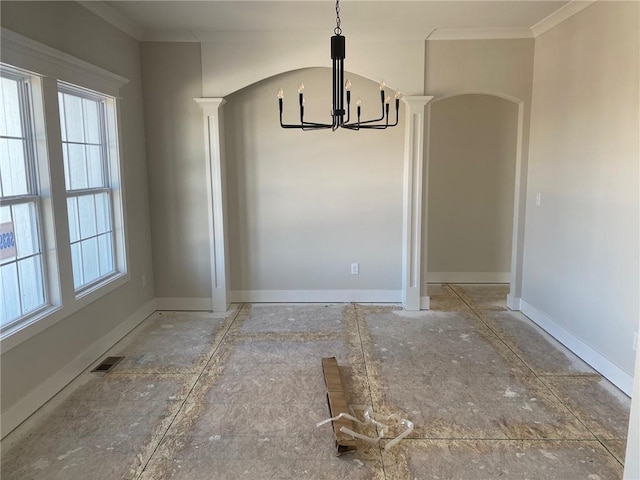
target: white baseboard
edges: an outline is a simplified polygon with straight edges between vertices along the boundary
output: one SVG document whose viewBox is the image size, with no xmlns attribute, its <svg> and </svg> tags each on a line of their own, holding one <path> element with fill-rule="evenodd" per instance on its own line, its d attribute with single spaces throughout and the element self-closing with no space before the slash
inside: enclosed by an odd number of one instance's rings
<svg viewBox="0 0 640 480">
<path fill-rule="evenodd" d="M 420 299 L 420 309 L 423 310 L 429 310 L 430 308 L 430 297 L 428 296 L 422 296 Z"/>
<path fill-rule="evenodd" d="M 156 310 L 183 311 L 212 311 L 212 298 L 182 297 L 156 297 Z"/>
<path fill-rule="evenodd" d="M 507 302 L 507 307 L 511 310 L 516 311 L 520 311 L 521 309 L 521 303 L 522 301 L 520 297 L 514 297 L 510 294 L 508 294 L 506 304 Z"/>
<path fill-rule="evenodd" d="M 510 283 L 510 272 L 427 272 L 427 282 L 430 283 Z"/>
<path fill-rule="evenodd" d="M 92 344 L 66 365 L 42 383 L 2 414 L 1 437 L 3 438 L 29 417 L 98 359 L 108 350 L 156 310 L 156 303 L 155 298 L 141 307 L 123 322 L 104 336 Z"/>
<path fill-rule="evenodd" d="M 521 300 L 521 311 L 534 322 L 602 375 L 627 395 L 631 396 L 633 384 L 633 376 L 623 370 L 609 359 L 605 357 L 554 320 L 525 301 Z"/>
<path fill-rule="evenodd" d="M 401 302 L 401 290 L 246 290 L 242 291 L 230 291 L 231 303 L 244 302 L 267 303 L 316 303 L 320 302 L 335 303 L 351 302 L 394 303 Z"/>
</svg>

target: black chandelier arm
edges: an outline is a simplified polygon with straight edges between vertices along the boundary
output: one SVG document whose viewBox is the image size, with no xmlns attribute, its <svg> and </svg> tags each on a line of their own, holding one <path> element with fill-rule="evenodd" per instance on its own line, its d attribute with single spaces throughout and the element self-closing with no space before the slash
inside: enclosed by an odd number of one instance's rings
<svg viewBox="0 0 640 480">
<path fill-rule="evenodd" d="M 332 124 L 326 124 L 310 122 L 305 122 L 298 124 L 287 124 L 283 123 L 282 116 L 282 112 L 280 115 L 280 127 L 287 129 L 300 129 L 305 130 L 322 129 L 326 129 L 334 127 Z"/>
<path fill-rule="evenodd" d="M 342 127 L 352 130 L 369 129 L 385 129 L 391 127 L 397 126 L 399 121 L 399 99 L 396 99 L 396 114 L 395 123 L 388 123 L 388 112 L 387 110 L 386 120 L 385 124 L 373 124 L 374 121 L 360 121 L 352 123 L 347 123 L 342 125 Z"/>
<path fill-rule="evenodd" d="M 381 116 L 378 118 L 363 121 L 359 119 L 360 115 L 358 113 L 358 124 L 363 125 L 381 121 L 385 119 L 385 100 L 384 90 L 381 91 Z M 347 119 L 345 123 L 351 125 L 355 125 L 357 123 L 349 124 L 350 120 L 350 93 L 351 92 L 347 91 L 347 111 L 348 115 Z M 400 100 L 396 99 L 396 117 L 398 113 L 399 104 L 399 101 Z M 397 118 L 396 123 L 397 125 Z"/>
<path fill-rule="evenodd" d="M 399 117 L 399 99 L 395 99 L 396 111 L 395 109 L 396 117 L 394 123 L 388 123 L 389 104 L 383 104 L 383 115 L 381 118 L 373 120 L 367 120 L 363 121 L 358 118 L 358 122 L 344 124 L 343 127 L 348 128 L 353 130 L 366 129 L 384 129 L 389 127 L 393 127 L 398 125 Z M 386 117 L 386 124 L 374 124 L 375 122 L 384 121 Z"/>
<path fill-rule="evenodd" d="M 333 127 L 332 125 L 326 124 L 317 124 L 313 126 L 297 124 L 283 124 L 281 121 L 280 125 L 282 128 L 289 129 L 299 129 L 304 131 L 313 130 L 328 129 Z"/>
<path fill-rule="evenodd" d="M 297 124 L 285 124 L 281 122 L 280 126 L 285 129 L 300 129 L 304 131 L 305 130 L 312 130 L 327 129 L 332 128 L 332 125 L 326 124 L 317 124 L 313 126 Z"/>
<path fill-rule="evenodd" d="M 285 124 L 283 121 L 283 99 L 279 97 L 279 119 L 281 127 L 287 129 L 300 129 L 305 130 L 324 129 L 333 128 L 335 124 L 320 123 L 314 122 L 309 122 L 304 120 L 304 113 L 303 98 L 301 93 L 300 96 L 300 124 Z"/>
<path fill-rule="evenodd" d="M 378 118 L 362 121 L 360 121 L 361 124 L 365 124 L 383 121 L 385 117 L 385 94 L 384 90 L 381 90 L 381 116 Z M 399 102 L 396 98 L 396 114 L 399 107 Z"/>
</svg>

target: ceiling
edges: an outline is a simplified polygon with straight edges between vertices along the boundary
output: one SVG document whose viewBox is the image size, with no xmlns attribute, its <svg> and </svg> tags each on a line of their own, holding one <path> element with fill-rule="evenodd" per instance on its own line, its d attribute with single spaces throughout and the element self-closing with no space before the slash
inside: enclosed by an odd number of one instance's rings
<svg viewBox="0 0 640 480">
<path fill-rule="evenodd" d="M 333 0 L 299 0 L 279 1 L 265 0 L 199 1 L 185 0 L 163 1 L 129 1 L 79 2 L 141 40 L 173 40 L 196 41 L 213 32 L 270 32 L 318 30 L 331 35 L 335 24 L 335 4 Z M 503 32 L 505 36 L 531 36 L 531 28 L 570 2 L 562 0 L 509 0 L 505 1 L 471 0 L 410 1 L 396 0 L 342 0 L 340 5 L 343 34 L 348 35 L 373 35 L 377 37 L 415 35 L 426 37 L 433 32 Z"/>
</svg>

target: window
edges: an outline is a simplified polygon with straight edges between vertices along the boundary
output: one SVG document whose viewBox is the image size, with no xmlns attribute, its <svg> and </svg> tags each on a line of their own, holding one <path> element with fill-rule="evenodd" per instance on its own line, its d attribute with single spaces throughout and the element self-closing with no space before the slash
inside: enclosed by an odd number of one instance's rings
<svg viewBox="0 0 640 480">
<path fill-rule="evenodd" d="M 2 62 L 0 68 L 0 235 L 0 343 L 5 352 L 128 282 L 124 212 L 124 195 L 120 174 L 120 157 L 117 121 L 117 96 L 127 79 L 2 28 Z"/>
<path fill-rule="evenodd" d="M 40 222 L 40 203 L 34 145 L 31 103 L 28 78 L 16 72 L 3 68 L 1 72 L 0 106 L 0 279 L 2 294 L 0 325 L 3 329 L 35 313 L 47 304 L 47 291 L 45 277 Z"/>
<path fill-rule="evenodd" d="M 76 291 L 80 292 L 111 275 L 115 272 L 114 251 L 114 236 L 112 216 L 110 181 L 106 129 L 107 124 L 105 99 L 92 93 L 61 84 L 59 88 L 59 105 L 69 229 L 74 284 Z"/>
</svg>

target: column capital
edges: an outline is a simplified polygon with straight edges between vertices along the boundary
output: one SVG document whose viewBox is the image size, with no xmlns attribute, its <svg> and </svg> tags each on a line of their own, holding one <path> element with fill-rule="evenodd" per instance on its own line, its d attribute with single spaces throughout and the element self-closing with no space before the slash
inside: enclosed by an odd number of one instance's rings
<svg viewBox="0 0 640 480">
<path fill-rule="evenodd" d="M 216 114 L 226 102 L 225 98 L 215 97 L 207 97 L 203 98 L 194 98 L 194 101 L 199 104 L 205 114 L 208 115 Z"/>
<path fill-rule="evenodd" d="M 411 110 L 416 109 L 422 107 L 431 101 L 435 97 L 431 96 L 403 96 L 402 99 L 409 107 Z"/>
</svg>

